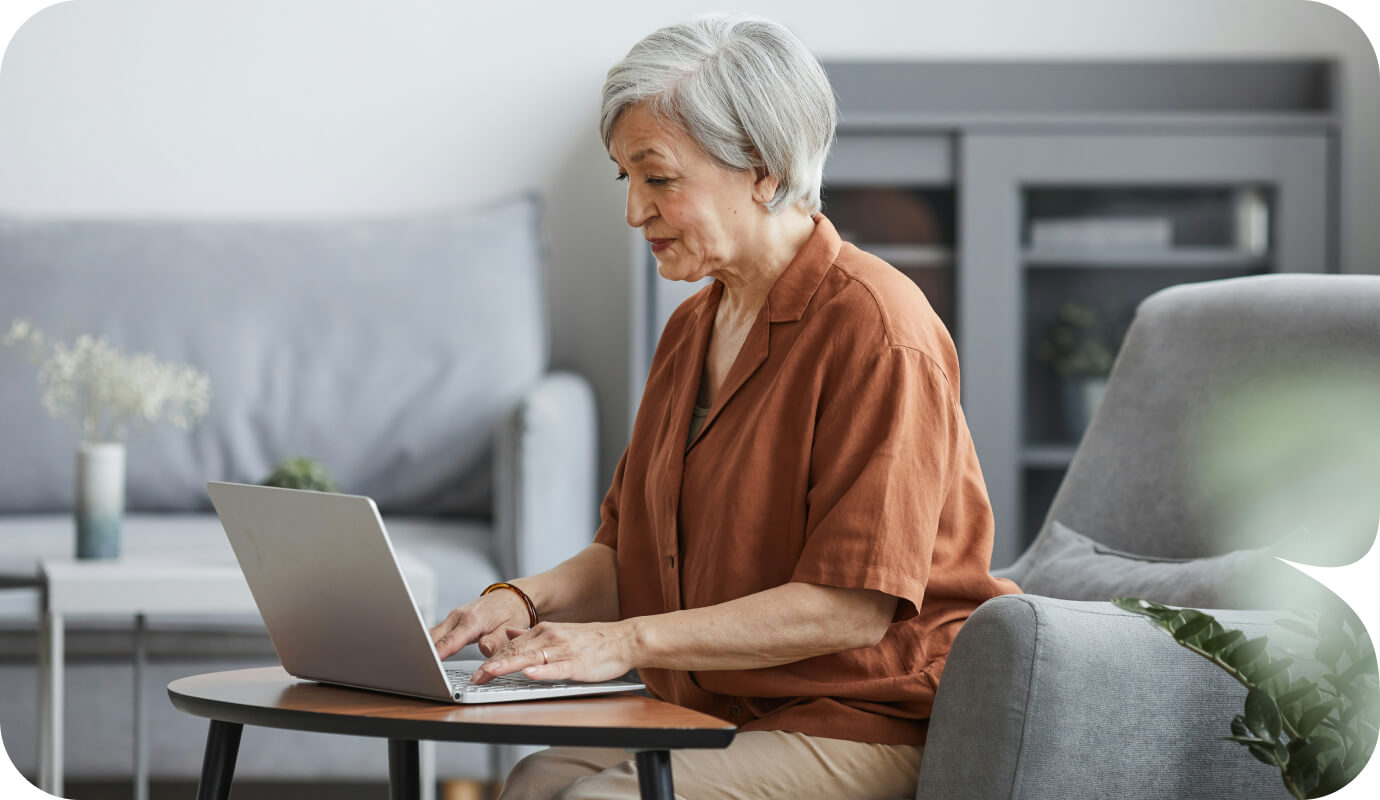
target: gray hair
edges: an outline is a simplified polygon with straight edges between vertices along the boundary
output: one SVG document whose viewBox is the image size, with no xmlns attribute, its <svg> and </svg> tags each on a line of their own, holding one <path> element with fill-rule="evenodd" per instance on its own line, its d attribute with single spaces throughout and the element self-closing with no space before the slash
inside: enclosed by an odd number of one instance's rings
<svg viewBox="0 0 1380 800">
<path fill-rule="evenodd" d="M 601 136 L 607 149 L 617 120 L 628 107 L 645 100 L 654 114 L 680 125 L 709 156 L 731 169 L 763 168 L 780 182 L 767 207 L 772 214 L 795 203 L 811 214 L 818 212 L 824 163 L 834 139 L 838 112 L 833 90 L 821 65 L 800 40 L 780 24 L 758 18 L 735 15 L 713 15 L 659 29 L 638 42 L 623 59 L 610 69 L 602 91 Z"/>
</svg>

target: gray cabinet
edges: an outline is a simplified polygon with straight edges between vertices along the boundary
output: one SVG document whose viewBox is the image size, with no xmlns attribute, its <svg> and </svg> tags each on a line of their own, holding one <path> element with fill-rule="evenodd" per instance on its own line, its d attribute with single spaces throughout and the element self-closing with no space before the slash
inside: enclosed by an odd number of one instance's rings
<svg viewBox="0 0 1380 800">
<path fill-rule="evenodd" d="M 1038 358 L 1040 344 L 1063 305 L 1120 307 L 1127 316 L 1144 296 L 1173 284 L 1260 273 L 1325 271 L 1329 265 L 1330 140 L 1326 134 L 1202 136 L 983 134 L 963 136 L 958 171 L 961 195 L 959 324 L 964 408 L 977 446 L 999 528 L 994 564 L 1010 563 L 1035 536 L 1082 433 L 1064 420 L 1068 394 L 1050 367 Z"/>
<path fill-rule="evenodd" d="M 1068 403 L 1079 394 L 1054 369 L 1075 366 L 1075 359 L 1046 363 L 1068 320 L 1097 310 L 1114 337 L 1141 298 L 1172 284 L 1259 273 L 1335 271 L 1337 136 L 1333 64 L 1319 61 L 1286 62 L 884 63 L 827 64 L 843 112 L 838 139 L 825 170 L 825 212 L 847 240 L 887 260 L 918 283 L 954 336 L 961 363 L 962 404 L 977 447 L 997 522 L 993 567 L 1010 564 L 1036 534 L 1082 433 Z M 700 287 L 660 279 L 639 233 L 633 233 L 632 400 L 636 408 L 657 337 L 674 307 Z"/>
</svg>

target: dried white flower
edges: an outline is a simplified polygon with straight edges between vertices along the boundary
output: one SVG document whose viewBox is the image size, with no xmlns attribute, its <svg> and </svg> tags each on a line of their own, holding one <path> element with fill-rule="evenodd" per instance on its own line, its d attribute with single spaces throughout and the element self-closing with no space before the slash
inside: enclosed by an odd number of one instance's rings
<svg viewBox="0 0 1380 800">
<path fill-rule="evenodd" d="M 148 354 L 124 355 L 110 345 L 104 337 L 79 336 L 70 346 L 60 340 L 48 347 L 42 335 L 27 319 L 16 319 L 1 343 L 8 347 L 24 347 L 26 357 L 38 366 L 37 382 L 41 392 L 41 402 L 50 415 L 69 424 L 83 439 L 90 441 L 124 440 L 133 429 L 164 421 L 185 430 L 205 415 L 209 408 L 209 377 L 189 365 L 161 362 Z"/>
</svg>

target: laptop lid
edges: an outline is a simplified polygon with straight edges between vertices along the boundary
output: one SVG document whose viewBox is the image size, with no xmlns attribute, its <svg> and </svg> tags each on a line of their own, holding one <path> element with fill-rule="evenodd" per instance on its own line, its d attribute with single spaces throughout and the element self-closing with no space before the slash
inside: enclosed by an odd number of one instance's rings
<svg viewBox="0 0 1380 800">
<path fill-rule="evenodd" d="M 373 499 L 368 497 L 209 481 L 206 486 L 284 669 L 296 677 L 445 700 L 453 699 L 426 625 L 414 602 Z"/>
</svg>

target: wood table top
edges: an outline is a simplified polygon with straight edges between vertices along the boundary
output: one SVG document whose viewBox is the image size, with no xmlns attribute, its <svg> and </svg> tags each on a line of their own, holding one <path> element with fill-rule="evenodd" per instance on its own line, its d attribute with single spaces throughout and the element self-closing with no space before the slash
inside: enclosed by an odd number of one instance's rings
<svg viewBox="0 0 1380 800">
<path fill-rule="evenodd" d="M 599 695 L 550 700 L 462 705 L 337 686 L 294 678 L 279 666 L 203 674 L 174 680 L 167 687 L 173 706 L 191 715 L 250 725 L 398 739 L 466 741 L 512 744 L 599 746 L 644 749 L 713 748 L 728 746 L 737 731 L 732 723 L 686 708 L 636 694 Z"/>
</svg>

